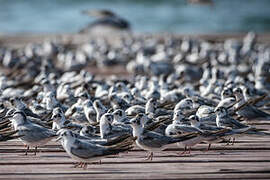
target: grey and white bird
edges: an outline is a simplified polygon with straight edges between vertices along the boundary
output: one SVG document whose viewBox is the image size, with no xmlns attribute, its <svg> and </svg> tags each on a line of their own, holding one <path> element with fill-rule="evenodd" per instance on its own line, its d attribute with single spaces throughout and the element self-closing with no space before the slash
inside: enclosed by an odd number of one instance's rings
<svg viewBox="0 0 270 180">
<path fill-rule="evenodd" d="M 140 113 L 145 113 L 145 107 L 141 105 L 134 105 L 125 110 L 126 115 L 131 116 L 135 116 Z"/>
<path fill-rule="evenodd" d="M 185 98 L 183 99 L 176 104 L 174 108 L 174 112 L 178 110 L 180 110 L 184 113 L 182 114 L 188 114 L 196 110 L 194 106 L 193 102 L 191 98 Z"/>
<path fill-rule="evenodd" d="M 125 111 L 121 109 L 117 109 L 112 113 L 113 117 L 113 121 L 112 124 L 115 125 L 121 125 L 125 124 L 125 123 L 130 121 L 130 120 L 126 115 Z"/>
<path fill-rule="evenodd" d="M 249 104 L 246 105 L 238 110 L 237 111 L 236 113 L 241 116 L 245 118 L 245 119 L 249 121 L 256 120 L 266 120 L 266 121 L 270 120 L 270 114 L 267 113 Z M 234 106 L 234 108 L 238 108 L 244 104 L 246 103 L 246 101 L 243 95 L 243 92 L 241 88 L 235 88 L 233 91 L 234 94 L 236 98 L 237 103 Z"/>
<path fill-rule="evenodd" d="M 41 117 L 36 114 L 32 112 L 22 100 L 23 99 L 19 97 L 15 97 L 11 99 L 11 102 L 15 108 L 19 110 L 24 112 L 27 116 L 31 116 L 35 118 L 39 118 Z"/>
<path fill-rule="evenodd" d="M 174 113 L 170 110 L 169 110 L 162 108 L 158 107 L 159 103 L 158 102 L 155 98 L 150 98 L 147 102 L 145 106 L 145 114 L 150 118 L 155 118 L 159 116 L 171 114 Z"/>
<path fill-rule="evenodd" d="M 18 135 L 23 137 L 20 137 L 20 139 L 27 147 L 26 154 L 25 152 L 26 156 L 30 146 L 34 146 L 35 148 L 35 153 L 36 155 L 37 147 L 40 146 L 41 146 L 45 144 L 51 140 L 55 137 L 56 137 L 56 133 L 52 130 L 46 128 L 37 124 L 33 123 L 27 119 L 27 118 L 24 112 L 22 111 L 15 111 L 13 115 L 11 119 L 10 119 L 15 130 L 18 131 L 17 134 Z"/>
<path fill-rule="evenodd" d="M 56 99 L 56 94 L 54 92 L 50 91 L 46 93 L 45 94 L 44 101 L 46 105 L 46 109 L 52 111 L 54 108 L 59 107 L 63 109 L 64 109 L 64 108 L 60 102 Z"/>
<path fill-rule="evenodd" d="M 236 101 L 235 97 L 233 96 L 233 92 L 231 88 L 224 88 L 221 93 L 221 99 L 218 104 L 217 107 L 224 107 L 228 108 L 233 106 Z"/>
<path fill-rule="evenodd" d="M 96 99 L 93 103 L 93 106 L 96 112 L 96 122 L 100 122 L 100 118 L 101 118 L 103 114 L 105 114 L 108 110 L 101 102 L 101 101 L 97 99 L 97 101 Z"/>
<path fill-rule="evenodd" d="M 106 113 L 101 117 L 100 122 L 100 135 L 102 139 L 111 139 L 111 138 L 120 136 L 124 134 L 129 134 L 130 132 L 130 130 L 129 129 L 122 126 L 116 126 L 112 125 L 113 119 L 113 115 L 110 113 Z"/>
<path fill-rule="evenodd" d="M 217 107 L 215 111 L 217 115 L 216 122 L 218 127 L 220 127 L 234 130 L 234 134 L 230 136 L 233 137 L 233 141 L 234 143 L 235 137 L 246 135 L 259 136 L 269 136 L 270 134 L 266 132 L 263 132 L 266 130 L 262 129 L 258 129 L 241 123 L 231 117 L 228 113 L 227 109 L 223 107 Z M 238 133 L 235 130 L 244 130 L 243 132 Z"/>
<path fill-rule="evenodd" d="M 223 107 L 217 107 L 215 110 L 217 116 L 216 119 L 216 123 L 217 127 L 227 128 L 238 129 L 243 128 L 247 128 L 248 126 L 246 125 L 241 123 L 230 116 L 227 110 L 227 108 Z"/>
<path fill-rule="evenodd" d="M 216 108 L 209 106 L 203 105 L 199 107 L 196 113 L 196 117 L 197 115 L 198 117 L 203 124 L 213 125 L 216 126 L 216 116 L 214 112 L 214 109 Z"/>
<path fill-rule="evenodd" d="M 179 110 L 174 113 L 173 123 L 167 126 L 166 130 L 165 131 L 166 136 L 171 137 L 178 137 L 185 134 L 190 133 L 198 133 L 198 135 L 193 138 L 177 143 L 178 146 L 184 146 L 185 148 L 183 152 L 179 154 L 181 154 L 190 153 L 191 149 L 191 147 L 196 145 L 204 141 L 207 137 L 204 135 L 203 134 L 203 130 L 191 125 L 192 124 L 188 121 L 190 120 L 186 118 L 185 117 L 180 110 Z M 186 150 L 189 149 L 189 151 Z"/>
<path fill-rule="evenodd" d="M 65 112 L 65 116 L 68 117 L 72 117 L 73 114 L 77 112 L 82 112 L 83 110 L 83 104 L 86 100 L 90 99 L 90 95 L 85 91 L 81 92 L 75 97 L 79 98 L 77 100 L 77 102 L 76 102 L 69 107 Z"/>
<path fill-rule="evenodd" d="M 110 101 L 113 109 L 121 109 L 125 110 L 130 107 L 130 105 L 127 101 L 120 97 L 115 93 L 114 93 L 110 95 Z"/>
<path fill-rule="evenodd" d="M 148 159 L 152 160 L 153 156 L 153 152 L 165 150 L 168 145 L 187 140 L 195 137 L 197 135 L 195 134 L 189 134 L 181 136 L 180 136 L 176 138 L 169 137 L 152 131 L 145 130 L 142 126 L 141 120 L 141 116 L 136 116 L 136 117 L 132 119 L 129 123 L 133 129 L 133 137 L 136 137 L 136 142 L 137 146 L 144 150 L 149 151 L 150 153 L 147 158 Z"/>
<path fill-rule="evenodd" d="M 242 130 L 241 132 L 237 131 L 229 130 L 224 129 L 224 131 L 222 131 L 223 129 L 223 127 L 218 127 L 211 124 L 205 123 L 196 115 L 192 115 L 188 118 L 191 124 L 191 126 L 196 128 L 203 132 L 205 132 L 203 141 L 208 143 L 208 148 L 206 149 L 207 151 L 210 150 L 211 144 L 221 142 L 225 140 L 232 135 L 239 133 L 242 133 Z"/>
<path fill-rule="evenodd" d="M 91 139 L 100 138 L 99 134 L 98 136 L 97 133 L 97 127 L 93 126 L 84 126 L 80 131 L 80 136 L 82 136 L 87 137 Z"/>
<path fill-rule="evenodd" d="M 73 132 L 69 130 L 65 130 L 61 129 L 62 130 L 58 131 L 59 136 L 58 140 L 62 139 L 61 140 L 61 143 L 63 147 L 67 153 L 71 158 L 81 162 L 73 167 L 83 167 L 85 170 L 87 167 L 87 163 L 91 163 L 91 162 L 100 160 L 109 155 L 113 155 L 122 152 L 126 151 L 132 148 L 133 140 L 130 140 L 124 141 L 120 143 L 111 145 L 112 146 L 104 146 L 97 144 L 95 144 L 83 139 L 77 138 L 76 137 Z"/>
<path fill-rule="evenodd" d="M 90 124 L 96 123 L 96 118 L 97 114 L 92 102 L 90 99 L 88 99 L 84 101 L 83 104 L 83 108 L 84 114 L 86 118 Z"/>
<path fill-rule="evenodd" d="M 61 109 L 61 108 L 58 107 L 53 110 L 52 116 L 51 118 L 53 122 L 52 126 L 52 130 L 59 130 L 63 128 L 67 128 L 74 129 L 74 130 L 81 129 L 82 127 L 81 125 L 74 123 L 66 119 L 65 115 L 64 114 Z"/>
<path fill-rule="evenodd" d="M 31 109 L 33 113 L 34 113 L 41 117 L 44 117 L 50 113 L 51 111 L 46 109 L 46 107 L 39 103 L 35 100 L 32 100 L 32 102 L 30 106 L 29 105 L 29 109 Z"/>
</svg>

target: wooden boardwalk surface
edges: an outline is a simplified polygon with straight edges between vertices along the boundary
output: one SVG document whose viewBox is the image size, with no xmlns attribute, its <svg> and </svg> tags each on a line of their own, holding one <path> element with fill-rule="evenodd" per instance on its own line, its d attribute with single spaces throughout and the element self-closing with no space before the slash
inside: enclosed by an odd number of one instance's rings
<svg viewBox="0 0 270 180">
<path fill-rule="evenodd" d="M 228 146 L 224 147 L 224 144 L 214 144 L 212 150 L 207 152 L 200 151 L 208 146 L 203 144 L 196 146 L 190 155 L 179 156 L 178 153 L 184 149 L 174 145 L 164 152 L 155 153 L 153 161 L 144 161 L 146 152 L 135 148 L 132 151 L 115 156 L 110 156 L 102 160 L 102 164 L 89 164 L 87 169 L 73 168 L 74 162 L 63 150 L 61 146 L 56 142 L 51 142 L 39 150 L 43 151 L 34 156 L 32 152 L 27 156 L 24 155 L 24 148 L 21 142 L 17 141 L 0 142 L 0 179 L 6 179 L 10 178 L 15 179 L 182 179 L 270 179 L 270 141 L 269 137 L 245 137 L 237 139 L 235 146 Z"/>
<path fill-rule="evenodd" d="M 86 170 L 83 169 L 73 168 L 75 161 L 70 158 L 64 151 L 59 143 L 51 142 L 45 146 L 40 148 L 41 151 L 35 157 L 32 152 L 27 156 L 24 155 L 24 148 L 21 142 L 17 141 L 0 142 L 0 179 L 95 179 L 205 179 L 270 179 L 270 137 L 243 137 L 238 138 L 234 146 L 228 146 L 224 147 L 224 144 L 216 144 L 212 145 L 212 150 L 207 152 L 201 151 L 207 148 L 207 144 L 202 144 L 194 147 L 191 155 L 181 156 L 176 153 L 182 152 L 184 148 L 180 148 L 174 145 L 164 152 L 155 153 L 153 161 L 145 161 L 146 152 L 135 148 L 127 153 L 122 153 L 116 156 L 110 156 L 102 160 L 102 164 L 89 164 Z M 45 39 L 50 38 L 49 36 L 28 36 L 24 37 L 8 36 L 0 36 L 0 45 L 24 45 L 30 42 L 41 42 Z M 270 33 L 260 36 L 261 40 L 270 41 Z M 81 39 L 73 35 L 67 35 L 68 38 Z M 216 36 L 206 37 L 204 39 L 214 39 Z M 270 125 L 262 127 L 270 129 Z M 121 71 L 121 74 L 126 73 Z"/>
</svg>

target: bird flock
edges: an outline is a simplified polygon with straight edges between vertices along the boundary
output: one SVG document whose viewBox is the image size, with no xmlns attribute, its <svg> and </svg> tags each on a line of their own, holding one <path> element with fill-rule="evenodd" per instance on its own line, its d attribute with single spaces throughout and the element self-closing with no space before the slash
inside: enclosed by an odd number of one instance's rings
<svg viewBox="0 0 270 180">
<path fill-rule="evenodd" d="M 229 39 L 222 41 L 207 41 L 199 39 L 166 37 L 162 38 L 151 36 L 139 36 L 122 37 L 120 45 L 113 46 L 104 39 L 93 40 L 87 43 L 77 45 L 52 42 L 47 41 L 41 44 L 30 44 L 22 48 L 0 48 L 0 55 L 1 72 L 0 77 L 0 141 L 18 139 L 27 147 L 25 154 L 27 155 L 29 148 L 35 148 L 35 155 L 38 148 L 53 140 L 59 142 L 70 157 L 78 162 L 75 167 L 87 168 L 88 163 L 99 161 L 107 156 L 131 150 L 135 146 L 148 152 L 147 159 L 152 160 L 155 152 L 164 150 L 171 144 L 186 148 L 184 152 L 179 152 L 180 155 L 190 153 L 192 147 L 202 143 L 210 144 L 206 150 L 211 150 L 211 144 L 221 143 L 233 144 L 238 137 L 247 136 L 261 137 L 270 135 L 267 129 L 258 128 L 256 125 L 270 120 L 270 48 L 265 44 L 257 42 L 256 34 L 249 32 L 243 40 Z M 118 66 L 125 68 L 128 73 L 119 76 L 109 75 L 104 76 L 92 74 L 87 68 L 94 67 L 101 71 L 105 69 L 115 74 Z"/>
</svg>

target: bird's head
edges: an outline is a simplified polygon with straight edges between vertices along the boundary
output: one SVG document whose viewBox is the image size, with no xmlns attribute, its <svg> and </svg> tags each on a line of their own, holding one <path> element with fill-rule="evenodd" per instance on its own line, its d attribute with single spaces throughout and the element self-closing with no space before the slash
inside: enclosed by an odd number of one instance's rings
<svg viewBox="0 0 270 180">
<path fill-rule="evenodd" d="M 133 118 L 129 121 L 131 122 L 127 122 L 126 124 L 129 124 L 133 127 L 141 127 L 142 125 L 143 120 L 144 116 L 144 115 L 145 114 L 141 113 L 139 114 L 138 114 Z"/>
<path fill-rule="evenodd" d="M 242 98 L 243 96 L 243 92 L 241 88 L 239 87 L 233 89 L 233 94 L 234 94 L 236 98 Z"/>
<path fill-rule="evenodd" d="M 197 127 L 200 125 L 200 120 L 198 116 L 196 115 L 191 115 L 189 118 L 189 120 L 192 126 Z"/>
<path fill-rule="evenodd" d="M 112 113 L 114 117 L 114 119 L 118 119 L 116 120 L 123 118 L 125 114 L 125 113 L 122 109 L 118 109 L 116 110 Z"/>
<path fill-rule="evenodd" d="M 216 115 L 222 117 L 226 115 L 227 115 L 227 109 L 225 107 L 221 106 L 222 107 L 217 107 L 215 110 Z"/>
<path fill-rule="evenodd" d="M 226 88 L 222 90 L 221 95 L 223 99 L 225 98 L 232 97 L 233 96 L 233 92 L 231 88 Z"/>
<path fill-rule="evenodd" d="M 70 130 L 66 129 L 61 129 L 57 131 L 58 139 L 57 137 L 56 141 L 62 140 L 64 138 L 70 138 L 75 137 L 74 133 Z"/>
<path fill-rule="evenodd" d="M 177 122 L 175 123 L 180 123 L 185 117 L 181 110 L 178 110 L 174 112 L 173 117 L 173 121 Z"/>
<path fill-rule="evenodd" d="M 106 114 L 102 115 L 101 120 L 102 122 L 102 118 L 103 119 L 109 122 L 110 123 L 114 122 L 113 121 L 113 115 L 110 113 L 104 113 Z"/>
</svg>

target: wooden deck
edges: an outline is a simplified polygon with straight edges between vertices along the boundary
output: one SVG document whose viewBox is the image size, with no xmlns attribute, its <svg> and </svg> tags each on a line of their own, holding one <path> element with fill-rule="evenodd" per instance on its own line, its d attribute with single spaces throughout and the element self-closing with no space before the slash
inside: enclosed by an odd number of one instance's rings
<svg viewBox="0 0 270 180">
<path fill-rule="evenodd" d="M 21 142 L 17 141 L 0 142 L 0 179 L 94 179 L 205 179 L 270 179 L 270 137 L 243 137 L 238 138 L 234 146 L 228 146 L 224 147 L 224 144 L 213 144 L 211 151 L 206 152 L 202 151 L 207 148 L 208 144 L 202 144 L 194 147 L 191 155 L 180 156 L 176 153 L 182 152 L 184 148 L 180 148 L 174 145 L 164 152 L 155 153 L 153 161 L 145 161 L 146 152 L 136 148 L 127 153 L 122 153 L 117 156 L 110 156 L 102 160 L 102 164 L 90 164 L 86 170 L 83 169 L 73 168 L 75 161 L 70 158 L 64 151 L 59 143 L 55 142 L 51 142 L 46 146 L 39 148 L 40 152 L 35 156 L 31 153 L 27 156 L 24 155 L 24 148 Z M 0 46 L 17 45 L 24 45 L 30 42 L 42 42 L 44 39 L 53 38 L 49 36 L 37 36 L 38 38 L 34 36 L 18 36 L 0 36 Z M 270 34 L 260 35 L 260 40 L 270 42 Z M 217 36 L 202 37 L 208 39 L 213 39 Z M 72 35 L 67 35 L 75 39 L 79 39 Z M 262 127 L 270 129 L 270 125 Z"/>
<path fill-rule="evenodd" d="M 86 170 L 83 169 L 73 168 L 75 162 L 66 154 L 58 143 L 52 142 L 40 149 L 41 151 L 35 157 L 32 152 L 27 156 L 24 155 L 24 148 L 19 141 L 0 142 L 0 179 L 5 179 L 9 178 L 14 179 L 182 179 L 266 179 L 270 179 L 270 141 L 269 137 L 245 137 L 237 139 L 235 146 L 228 146 L 224 147 L 224 144 L 214 144 L 212 150 L 207 152 L 202 151 L 208 146 L 204 144 L 196 146 L 190 155 L 180 156 L 176 154 L 184 150 L 174 145 L 164 152 L 155 153 L 153 161 L 144 161 L 146 152 L 135 148 L 127 153 L 121 153 L 120 155 L 108 157 L 102 160 L 102 164 L 89 164 Z"/>
</svg>

